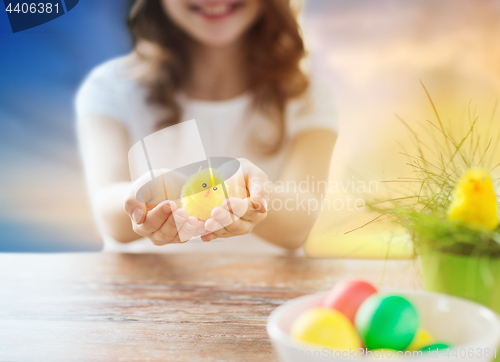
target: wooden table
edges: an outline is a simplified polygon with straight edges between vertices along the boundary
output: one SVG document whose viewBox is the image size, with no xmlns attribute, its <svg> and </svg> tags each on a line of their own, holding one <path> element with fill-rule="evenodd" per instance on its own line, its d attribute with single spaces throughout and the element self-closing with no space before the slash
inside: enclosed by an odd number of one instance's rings
<svg viewBox="0 0 500 362">
<path fill-rule="evenodd" d="M 113 254 L 99 253 L 92 254 L 0 254 L 0 361 L 271 361 L 277 360 L 265 330 L 266 319 L 271 311 L 285 301 L 309 293 L 328 289 L 337 281 L 344 278 L 360 277 L 379 284 L 383 275 L 382 286 L 406 289 L 420 288 L 413 261 L 381 261 L 314 259 L 260 255 L 209 255 Z"/>
</svg>

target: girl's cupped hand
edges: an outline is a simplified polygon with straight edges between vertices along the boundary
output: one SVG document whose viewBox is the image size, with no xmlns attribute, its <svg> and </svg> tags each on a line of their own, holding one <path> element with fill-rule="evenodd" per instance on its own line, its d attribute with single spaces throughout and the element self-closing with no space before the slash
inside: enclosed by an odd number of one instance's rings
<svg viewBox="0 0 500 362">
<path fill-rule="evenodd" d="M 166 170 L 154 170 L 155 178 L 152 182 L 149 172 L 134 182 L 131 192 L 125 201 L 124 208 L 127 213 L 131 218 L 133 229 L 137 234 L 150 239 L 154 244 L 159 246 L 172 243 L 181 243 L 186 241 L 205 232 L 203 227 L 203 223 L 196 218 L 188 215 L 187 211 L 179 207 L 180 205 L 173 201 L 169 200 L 165 200 L 165 196 L 164 180 L 161 175 L 166 174 Z M 169 172 L 168 182 L 170 185 L 169 189 L 176 188 L 180 189 L 185 181 L 185 177 Z M 166 201 L 159 202 L 161 199 Z"/>
<path fill-rule="evenodd" d="M 207 233 L 201 237 L 203 241 L 209 241 L 218 238 L 224 238 L 251 233 L 255 227 L 266 218 L 268 209 L 267 205 L 268 193 L 266 186 L 269 181 L 267 176 L 262 170 L 246 159 L 239 159 L 241 167 L 240 173 L 226 181 L 229 192 L 229 198 L 223 202 L 222 206 L 214 208 L 211 213 L 211 218 L 206 221 L 204 227 Z"/>
</svg>

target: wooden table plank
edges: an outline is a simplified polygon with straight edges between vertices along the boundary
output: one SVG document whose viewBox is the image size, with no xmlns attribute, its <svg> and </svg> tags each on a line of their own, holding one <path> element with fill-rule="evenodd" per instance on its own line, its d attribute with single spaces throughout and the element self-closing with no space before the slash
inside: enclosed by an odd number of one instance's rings
<svg viewBox="0 0 500 362">
<path fill-rule="evenodd" d="M 366 279 L 386 287 L 402 289 L 418 289 L 420 284 L 412 261 L 388 261 L 312 259 L 300 257 L 286 257 L 230 254 L 216 255 L 112 254 L 0 254 L 0 361 L 18 361 L 33 360 L 62 361 L 274 361 L 275 357 L 265 330 L 266 318 L 274 308 L 288 299 L 329 288 L 340 279 L 357 277 Z"/>
</svg>

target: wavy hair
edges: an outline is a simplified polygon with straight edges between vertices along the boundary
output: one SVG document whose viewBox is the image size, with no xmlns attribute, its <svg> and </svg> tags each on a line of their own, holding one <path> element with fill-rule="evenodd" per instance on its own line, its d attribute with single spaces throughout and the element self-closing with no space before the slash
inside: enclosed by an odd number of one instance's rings
<svg viewBox="0 0 500 362">
<path fill-rule="evenodd" d="M 278 136 L 273 144 L 261 144 L 261 148 L 271 154 L 282 147 L 285 133 L 285 110 L 287 101 L 304 93 L 309 85 L 308 78 L 300 68 L 300 62 L 306 53 L 296 17 L 290 5 L 290 0 L 261 0 L 263 11 L 253 25 L 248 29 L 245 37 L 247 53 L 246 54 L 249 84 L 249 90 L 253 96 L 253 106 L 268 115 L 269 121 L 274 123 L 279 129 Z M 133 39 L 134 50 L 146 66 L 147 72 L 141 75 L 139 79 L 148 91 L 148 100 L 168 110 L 167 117 L 158 124 L 159 129 L 180 122 L 182 111 L 175 97 L 176 93 L 184 87 L 191 65 L 190 58 L 187 46 L 191 38 L 166 15 L 160 0 L 139 0 L 132 3 L 128 23 Z"/>
</svg>

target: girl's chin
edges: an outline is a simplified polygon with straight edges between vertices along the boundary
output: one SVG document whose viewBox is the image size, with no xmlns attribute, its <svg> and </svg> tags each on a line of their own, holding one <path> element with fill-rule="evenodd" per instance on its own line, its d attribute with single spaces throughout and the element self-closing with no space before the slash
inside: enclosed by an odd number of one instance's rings
<svg viewBox="0 0 500 362">
<path fill-rule="evenodd" d="M 229 47 L 237 43 L 241 36 L 235 35 L 219 35 L 210 36 L 206 32 L 203 36 L 197 37 L 198 42 L 202 45 L 207 47 L 218 48 L 224 48 Z"/>
</svg>

